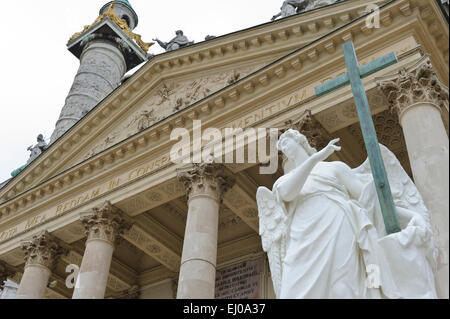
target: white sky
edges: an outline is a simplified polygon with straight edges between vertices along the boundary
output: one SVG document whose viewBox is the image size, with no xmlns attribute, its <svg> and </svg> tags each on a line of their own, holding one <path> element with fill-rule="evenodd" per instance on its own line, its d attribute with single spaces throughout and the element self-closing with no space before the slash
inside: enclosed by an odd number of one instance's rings
<svg viewBox="0 0 450 319">
<path fill-rule="evenodd" d="M 36 136 L 42 133 L 48 142 L 80 63 L 66 48 L 67 41 L 73 34 L 94 21 L 98 15 L 99 9 L 109 0 L 42 0 L 21 0 L 19 1 L 2 1 L 1 8 L 3 13 L 0 22 L 2 33 L 0 47 L 0 182 L 9 178 L 12 171 L 26 163 L 29 157 L 28 146 L 36 144 Z M 143 40 L 149 42 L 156 37 L 166 42 L 174 37 L 175 30 L 181 29 L 190 40 L 203 41 L 206 35 L 218 36 L 268 22 L 273 15 L 279 12 L 283 0 L 170 0 L 129 0 L 139 17 L 139 24 L 135 31 L 143 36 Z M 156 43 L 149 51 L 155 54 L 164 52 Z"/>
</svg>

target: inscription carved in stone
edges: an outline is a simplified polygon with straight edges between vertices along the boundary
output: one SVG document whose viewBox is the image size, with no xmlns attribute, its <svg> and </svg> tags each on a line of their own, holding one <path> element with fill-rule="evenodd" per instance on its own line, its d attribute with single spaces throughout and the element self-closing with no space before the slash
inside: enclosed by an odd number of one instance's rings
<svg viewBox="0 0 450 319">
<path fill-rule="evenodd" d="M 175 112 L 179 111 L 208 96 L 214 92 L 234 83 L 242 77 L 246 76 L 256 70 L 258 66 L 254 66 L 237 70 L 233 70 L 216 74 L 183 81 L 181 82 L 173 82 L 167 81 L 162 84 L 141 108 L 135 111 L 130 117 L 127 122 L 118 129 L 114 131 L 104 140 L 100 143 L 92 147 L 83 159 L 87 159 L 104 150 L 110 146 L 146 129 L 155 123 L 166 118 Z"/>
</svg>

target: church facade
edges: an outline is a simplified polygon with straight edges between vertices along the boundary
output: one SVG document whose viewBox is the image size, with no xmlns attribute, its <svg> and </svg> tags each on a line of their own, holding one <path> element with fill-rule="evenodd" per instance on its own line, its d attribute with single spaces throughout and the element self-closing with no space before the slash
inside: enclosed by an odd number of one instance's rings
<svg viewBox="0 0 450 319">
<path fill-rule="evenodd" d="M 448 298 L 449 272 L 449 103 L 448 99 L 449 53 L 448 7 L 435 0 L 349 1 L 310 1 L 306 8 L 271 22 L 195 44 L 175 40 L 165 46 L 175 48 L 157 56 L 147 56 L 149 45 L 133 32 L 139 18 L 128 1 L 111 1 L 101 9 L 99 18 L 69 40 L 68 50 L 80 60 L 80 67 L 49 145 L 37 145 L 38 155 L 0 187 L 0 284 L 9 279 L 5 289 L 10 298 L 17 283 L 16 298 L 82 299 L 125 298 L 156 299 L 160 298 L 199 299 L 275 299 L 269 264 L 261 242 L 256 194 L 259 185 L 270 188 L 282 174 L 282 157 L 277 153 L 265 160 L 276 161 L 277 169 L 269 174 L 260 174 L 268 162 L 263 160 L 226 163 L 200 161 L 196 164 L 173 162 L 174 131 L 188 131 L 188 158 L 208 148 L 194 144 L 199 122 L 203 131 L 210 129 L 297 129 L 307 137 L 311 145 L 319 150 L 338 137 L 343 150 L 333 155 L 332 160 L 341 161 L 354 168 L 362 164 L 367 155 L 350 85 L 318 95 L 317 87 L 348 72 L 341 47 L 344 42 L 353 41 L 361 66 L 393 53 L 397 62 L 363 78 L 379 142 L 394 153 L 419 190 L 429 211 L 439 255 L 435 278 L 439 298 Z M 268 134 L 256 137 L 255 143 L 271 145 Z M 142 65 L 131 77 L 124 79 L 125 72 Z M 238 148 L 250 153 L 250 147 L 243 142 Z"/>
</svg>

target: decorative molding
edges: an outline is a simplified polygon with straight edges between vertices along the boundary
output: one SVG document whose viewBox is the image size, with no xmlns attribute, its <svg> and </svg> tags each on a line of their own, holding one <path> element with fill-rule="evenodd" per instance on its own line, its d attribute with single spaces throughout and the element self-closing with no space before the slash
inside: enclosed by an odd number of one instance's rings
<svg viewBox="0 0 450 319">
<path fill-rule="evenodd" d="M 145 253 L 159 262 L 165 266 L 170 270 L 174 272 L 178 272 L 181 264 L 181 257 L 179 256 L 169 248 L 156 239 L 156 238 L 148 233 L 138 226 L 135 225 L 128 231 L 121 236 L 126 240 L 134 245 L 140 249 Z"/>
<path fill-rule="evenodd" d="M 222 231 L 230 228 L 231 227 L 238 225 L 243 223 L 243 219 L 238 216 L 230 209 L 227 207 L 223 207 L 223 212 L 220 217 L 219 224 L 219 231 Z"/>
<path fill-rule="evenodd" d="M 244 179 L 242 176 L 238 175 L 237 181 L 233 188 L 229 191 L 227 193 L 224 198 L 224 204 L 240 219 L 244 222 L 251 228 L 257 232 L 259 232 L 259 221 L 257 205 L 256 200 L 256 187 L 252 187 L 247 185 L 247 187 L 244 186 Z"/>
</svg>

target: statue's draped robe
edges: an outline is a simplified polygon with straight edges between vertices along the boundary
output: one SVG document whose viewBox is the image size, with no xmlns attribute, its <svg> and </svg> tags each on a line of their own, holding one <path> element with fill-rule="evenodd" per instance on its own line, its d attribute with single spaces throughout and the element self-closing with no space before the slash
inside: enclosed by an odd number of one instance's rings
<svg viewBox="0 0 450 319">
<path fill-rule="evenodd" d="M 182 35 L 178 36 L 177 36 L 169 42 L 166 49 L 169 51 L 171 51 L 176 50 L 180 48 L 188 45 L 191 44 L 191 43 L 186 36 Z"/>
<path fill-rule="evenodd" d="M 376 195 L 373 183 L 369 183 L 363 192 L 362 196 L 367 205 L 362 208 L 359 201 L 352 200 L 345 188 L 332 176 L 316 175 L 313 170 L 301 192 L 294 201 L 288 203 L 281 201 L 278 189 L 282 178 L 274 186 L 273 191 L 278 201 L 284 208 L 290 219 L 288 228 L 286 254 L 283 264 L 280 298 L 315 298 L 329 298 L 333 299 L 348 298 L 435 298 L 435 290 L 429 260 L 425 257 L 429 252 L 429 246 L 418 243 L 424 231 L 419 227 L 411 225 L 400 233 L 384 237 L 376 227 L 383 227 Z M 366 282 L 366 265 L 376 265 L 380 270 L 381 289 L 368 289 Z"/>
</svg>

